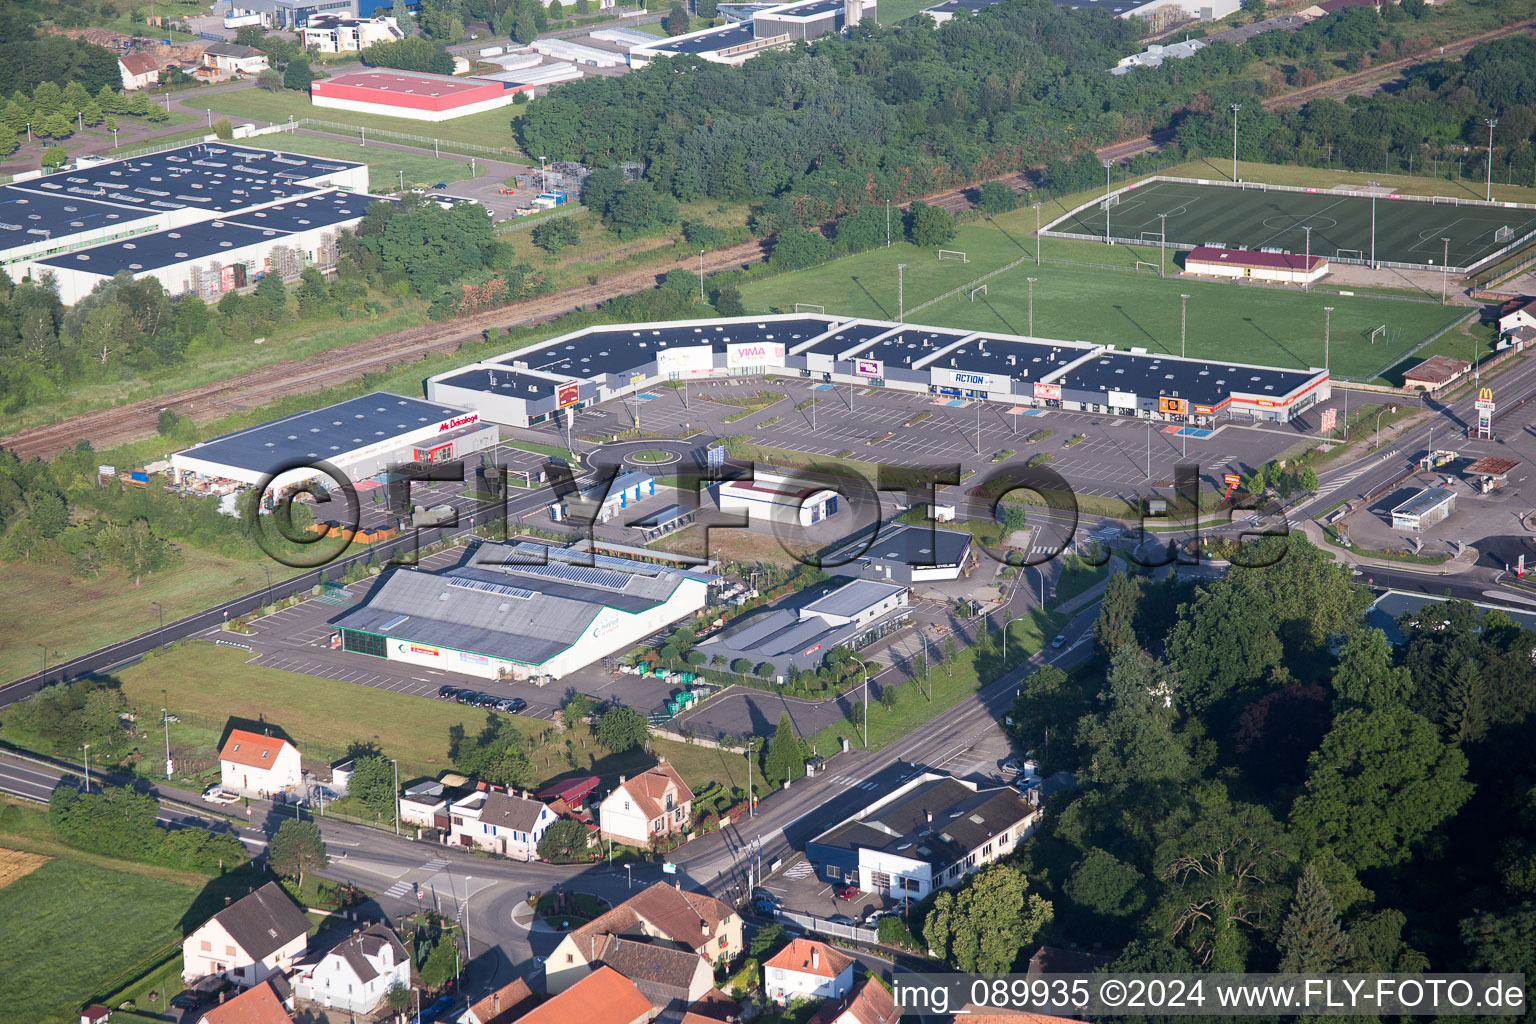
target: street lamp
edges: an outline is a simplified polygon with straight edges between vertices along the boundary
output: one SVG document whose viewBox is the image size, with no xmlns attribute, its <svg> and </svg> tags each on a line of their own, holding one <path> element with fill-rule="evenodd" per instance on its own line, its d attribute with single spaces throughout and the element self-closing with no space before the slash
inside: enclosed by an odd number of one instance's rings
<svg viewBox="0 0 1536 1024">
<path fill-rule="evenodd" d="M 1331 313 L 1335 307 L 1324 307 L 1325 315 L 1325 371 L 1329 370 L 1330 329 L 1331 327 Z"/>
<path fill-rule="evenodd" d="M 1160 225 L 1160 278 L 1166 278 L 1166 220 L 1167 212 L 1159 213 Z"/>
<path fill-rule="evenodd" d="M 1237 181 L 1237 115 L 1241 108 L 1241 104 L 1237 103 L 1232 103 L 1230 107 L 1233 119 L 1233 147 L 1232 180 Z"/>
<path fill-rule="evenodd" d="M 153 601 L 151 603 L 157 610 L 159 617 L 159 632 L 163 634 L 164 625 L 163 618 L 163 607 L 159 602 Z"/>
<path fill-rule="evenodd" d="M 1036 255 L 1037 269 L 1041 264 L 1041 247 L 1042 241 L 1040 220 L 1042 203 L 1037 201 L 1032 204 L 1037 216 L 1036 244 L 1037 250 Z"/>
<path fill-rule="evenodd" d="M 1035 336 L 1033 329 L 1033 286 L 1037 279 L 1033 277 L 1027 278 L 1028 286 L 1028 331 L 1031 338 Z"/>
<path fill-rule="evenodd" d="M 1489 134 L 1487 168 L 1487 188 L 1485 198 L 1486 201 L 1491 201 L 1491 188 L 1492 152 L 1493 130 L 1499 124 L 1498 119 L 1492 118 L 1485 118 L 1485 124 L 1487 125 Z"/>
<path fill-rule="evenodd" d="M 1380 450 L 1380 420 L 1382 415 L 1388 410 L 1382 409 L 1378 414 L 1376 421 L 1376 449 Z"/>
<path fill-rule="evenodd" d="M 863 706 L 864 728 L 864 746 L 868 748 L 868 704 L 869 700 L 868 687 L 868 675 L 867 664 L 861 660 L 861 671 L 863 674 Z"/>
<path fill-rule="evenodd" d="M 1190 295 L 1181 293 L 1181 358 L 1185 356 L 1185 351 L 1187 332 L 1187 301 Z"/>
<path fill-rule="evenodd" d="M 165 731 L 166 751 L 166 777 L 169 781 L 172 775 L 173 766 L 170 752 L 169 735 L 169 721 L 166 708 L 162 707 L 162 722 Z"/>
<path fill-rule="evenodd" d="M 1101 161 L 1106 172 L 1106 196 L 1104 204 L 1105 214 L 1105 242 L 1109 245 L 1110 235 L 1110 201 L 1112 160 L 1106 158 Z"/>
<path fill-rule="evenodd" d="M 1371 233 L 1371 265 L 1373 269 L 1377 269 L 1376 258 L 1376 206 L 1378 182 L 1371 179 L 1368 183 L 1372 190 L 1372 210 Z"/>
<path fill-rule="evenodd" d="M 1310 287 L 1309 276 L 1311 267 L 1310 260 L 1310 235 L 1311 229 L 1310 225 L 1304 226 L 1305 240 L 1303 271 L 1304 276 L 1303 281 L 1304 291 L 1309 291 Z"/>
<path fill-rule="evenodd" d="M 1442 272 L 1442 305 L 1446 304 L 1447 298 L 1448 276 L 1448 249 L 1449 237 L 1442 237 L 1443 247 Z"/>
<path fill-rule="evenodd" d="M 398 764 L 396 759 L 390 759 L 394 770 L 394 831 L 397 836 L 399 835 L 399 824 L 400 802 L 398 780 Z"/>
<path fill-rule="evenodd" d="M 907 264 L 899 263 L 896 268 L 898 272 L 898 322 L 902 321 L 904 312 L 903 290 L 904 280 L 904 269 Z"/>
<path fill-rule="evenodd" d="M 705 250 L 701 248 L 699 254 L 700 259 L 699 268 L 700 294 L 700 302 L 704 301 L 705 297 L 704 276 L 704 260 Z"/>
<path fill-rule="evenodd" d="M 632 863 L 626 862 L 624 866 L 626 868 L 628 884 L 628 888 L 632 890 Z"/>
<path fill-rule="evenodd" d="M 749 778 L 749 784 L 747 797 L 749 805 L 749 818 L 755 818 L 755 795 L 753 789 L 752 772 L 753 752 L 755 744 L 755 736 L 748 736 L 746 744 Z"/>
<path fill-rule="evenodd" d="M 89 742 L 82 745 L 84 753 L 84 768 L 85 790 L 86 794 L 90 792 L 89 763 L 88 751 L 90 746 Z"/>
</svg>

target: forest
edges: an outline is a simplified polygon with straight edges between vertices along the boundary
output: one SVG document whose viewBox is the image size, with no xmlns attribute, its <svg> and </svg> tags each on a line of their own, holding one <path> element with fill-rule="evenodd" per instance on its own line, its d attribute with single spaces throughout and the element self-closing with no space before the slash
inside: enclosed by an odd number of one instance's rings
<svg viewBox="0 0 1536 1024">
<path fill-rule="evenodd" d="M 1029 924 L 1015 948 L 994 947 L 991 962 L 1011 963 L 1037 934 L 1055 945 L 1102 948 L 1123 971 L 1521 971 L 1536 977 L 1536 778 L 1526 754 L 1536 740 L 1536 637 L 1502 614 L 1459 601 L 1433 604 L 1399 622 L 1400 645 L 1364 621 L 1369 594 L 1325 554 L 1295 535 L 1254 542 L 1244 560 L 1219 581 L 1193 584 L 1139 574 L 1112 576 L 1095 629 L 1095 660 L 1071 674 L 1047 665 L 1025 679 L 1012 708 L 1014 739 L 1041 759 L 1041 774 L 1076 772 L 1081 788 L 1052 797 L 1044 823 L 1007 867 L 1019 875 L 1007 890 Z M 914 921 L 952 933 L 954 902 Z"/>
<path fill-rule="evenodd" d="M 862 25 L 847 38 L 826 37 L 729 68 L 689 58 L 663 59 L 634 74 L 569 82 L 530 109 L 515 128 L 530 155 L 602 165 L 638 160 L 656 190 L 684 201 L 700 197 L 761 203 L 763 228 L 820 223 L 874 202 L 920 195 L 1029 167 L 1046 166 L 1045 185 L 1054 195 L 1077 191 L 1104 181 L 1093 148 L 1148 132 L 1175 129 L 1174 152 L 1189 156 L 1230 152 L 1230 102 L 1245 103 L 1238 153 L 1242 159 L 1332 164 L 1361 170 L 1454 165 L 1464 146 L 1485 144 L 1484 115 L 1502 118 L 1493 161 L 1530 180 L 1536 109 L 1529 94 L 1536 69 L 1536 41 L 1518 36 L 1477 46 L 1462 61 L 1432 60 L 1415 67 L 1405 89 L 1342 104 L 1327 99 L 1281 115 L 1263 114 L 1259 100 L 1276 91 L 1371 66 L 1374 61 L 1430 51 L 1421 3 L 1352 9 L 1317 20 L 1299 31 L 1264 34 L 1241 46 L 1216 41 L 1193 57 L 1123 76 L 1106 74 L 1119 58 L 1140 48 L 1133 25 L 1100 12 L 1068 10 L 1044 0 L 1015 0 L 934 28 L 924 18 L 891 26 Z M 1484 167 L 1474 152 L 1460 168 L 1470 176 Z"/>
</svg>

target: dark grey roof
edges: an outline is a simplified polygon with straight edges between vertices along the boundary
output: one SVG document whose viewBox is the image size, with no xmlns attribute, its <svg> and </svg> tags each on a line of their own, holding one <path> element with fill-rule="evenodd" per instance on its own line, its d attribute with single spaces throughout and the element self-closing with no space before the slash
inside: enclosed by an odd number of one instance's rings
<svg viewBox="0 0 1536 1024">
<path fill-rule="evenodd" d="M 971 544 L 971 534 L 936 528 L 926 525 L 902 525 L 882 534 L 863 552 L 862 560 L 900 563 L 920 568 L 931 567 L 948 567 L 960 564 Z M 840 558 L 863 548 L 864 542 L 859 541 L 846 552 L 839 553 Z"/>
<path fill-rule="evenodd" d="M 895 367 L 907 367 L 955 343 L 971 332 L 960 330 L 945 330 L 937 328 L 909 327 L 888 335 L 857 353 L 857 357 L 882 360 L 889 369 Z"/>
<path fill-rule="evenodd" d="M 261 56 L 263 52 L 256 48 L 231 42 L 213 42 L 206 45 L 203 52 L 240 59 Z"/>
<path fill-rule="evenodd" d="M 150 209 L 131 209 L 87 199 L 71 194 L 43 194 L 9 186 L 0 186 L 0 248 L 4 249 L 92 230 L 115 227 L 125 229 L 134 222 L 153 216 L 157 211 Z"/>
<path fill-rule="evenodd" d="M 255 473 L 266 473 L 293 459 L 330 459 L 405 433 L 463 415 L 463 410 L 385 392 L 375 392 L 342 403 L 285 417 L 199 444 L 178 454 Z"/>
<path fill-rule="evenodd" d="M 888 834 L 856 820 L 841 824 L 815 838 L 814 842 L 819 845 L 850 850 L 865 848 L 882 849 L 890 839 Z"/>
<path fill-rule="evenodd" d="M 600 375 L 621 374 L 653 369 L 657 353 L 667 348 L 709 346 L 717 353 L 724 354 L 727 344 L 753 341 L 783 343 L 787 350 L 826 331 L 836 321 L 832 318 L 808 317 L 778 320 L 703 321 L 675 326 L 657 325 L 629 325 L 621 327 L 594 327 L 579 335 L 539 347 L 512 352 L 493 361 L 508 366 L 521 363 L 531 369 L 586 380 Z"/>
<path fill-rule="evenodd" d="M 620 570 L 610 565 L 574 566 L 551 555 L 547 564 L 535 564 L 522 546 L 482 544 L 467 564 L 438 574 L 403 567 L 386 573 L 363 604 L 332 621 L 337 628 L 356 630 L 404 641 L 428 644 L 538 666 L 571 646 L 605 607 L 631 613 L 645 611 L 665 602 L 685 578 L 698 575 L 638 562 L 628 564 L 642 568 Z"/>
<path fill-rule="evenodd" d="M 527 833 L 532 832 L 545 806 L 540 801 L 491 790 L 487 795 L 479 817 L 480 822 Z"/>
<path fill-rule="evenodd" d="M 394 201 L 340 190 L 329 190 L 314 195 L 289 200 L 256 210 L 232 214 L 225 222 L 247 226 L 297 232 L 341 223 L 364 216 L 371 204 Z"/>
<path fill-rule="evenodd" d="M 729 25 L 705 34 L 686 39 L 659 39 L 655 45 L 655 49 L 680 53 L 708 53 L 749 43 L 756 39 L 752 23 L 749 21 L 733 25 Z"/>
<path fill-rule="evenodd" d="M 1198 404 L 1212 406 L 1222 403 L 1235 393 L 1280 400 L 1316 377 L 1313 371 L 1250 366 L 1138 353 L 1114 351 L 1084 361 L 1056 379 L 1064 389 L 1106 393 L 1111 390 L 1133 393 L 1143 399 L 1165 396 L 1178 397 Z"/>
<path fill-rule="evenodd" d="M 930 12 L 953 13 L 958 10 L 963 9 L 972 14 L 1006 0 L 945 0 L 945 2 L 926 9 L 924 13 Z"/>
<path fill-rule="evenodd" d="M 864 823 L 888 836 L 882 850 L 942 867 L 973 850 L 1030 815 L 1033 809 L 1009 788 L 974 791 L 953 778 L 945 777 L 927 782 L 889 804 L 864 817 Z"/>
<path fill-rule="evenodd" d="M 394 932 L 382 924 L 376 923 L 362 931 L 357 937 L 349 935 L 329 951 L 329 955 L 337 955 L 343 957 L 359 981 L 365 983 L 378 976 L 379 972 L 369 958 L 377 959 L 380 950 L 387 945 L 392 949 L 392 963 L 398 964 L 408 960 L 409 954 Z"/>
<path fill-rule="evenodd" d="M 840 616 L 853 616 L 907 589 L 904 585 L 872 580 L 854 580 L 805 606 L 803 611 L 807 613 L 821 613 Z"/>
<path fill-rule="evenodd" d="M 639 941 L 618 936 L 607 936 L 599 954 L 601 963 L 629 979 L 658 1011 L 679 1010 L 688 1002 L 692 982 L 703 962 L 698 953 L 670 945 Z"/>
<path fill-rule="evenodd" d="M 1056 341 L 1022 341 L 1014 339 L 979 336 L 948 352 L 933 364 L 972 372 L 989 373 L 1022 381 L 1036 381 L 1090 354 L 1095 346 L 1084 343 L 1079 347 Z"/>
<path fill-rule="evenodd" d="M 259 960 L 309 931 L 309 921 L 302 911 L 276 882 L 269 882 L 213 916 L 245 953 Z"/>
<path fill-rule="evenodd" d="M 800 354 L 811 353 L 823 354 L 836 357 L 849 350 L 857 348 L 893 329 L 895 325 L 883 323 L 851 323 L 822 338 L 804 349 Z"/>
</svg>

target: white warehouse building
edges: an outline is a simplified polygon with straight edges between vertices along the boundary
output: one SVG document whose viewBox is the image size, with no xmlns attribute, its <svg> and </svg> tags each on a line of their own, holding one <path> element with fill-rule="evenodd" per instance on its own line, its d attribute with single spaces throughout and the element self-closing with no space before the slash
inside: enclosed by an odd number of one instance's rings
<svg viewBox="0 0 1536 1024">
<path fill-rule="evenodd" d="M 807 527 L 837 513 L 839 496 L 835 490 L 814 486 L 798 480 L 757 470 L 752 480 L 725 481 L 716 486 L 716 499 L 721 512 L 743 514 L 752 523 L 776 523 L 789 526 Z"/>
<path fill-rule="evenodd" d="M 523 541 L 516 544 L 480 544 L 460 565 L 440 573 L 402 567 L 383 574 L 364 603 L 332 621 L 343 650 L 479 678 L 556 680 L 593 662 L 627 649 L 658 630 L 704 609 L 713 575 Z"/>
</svg>

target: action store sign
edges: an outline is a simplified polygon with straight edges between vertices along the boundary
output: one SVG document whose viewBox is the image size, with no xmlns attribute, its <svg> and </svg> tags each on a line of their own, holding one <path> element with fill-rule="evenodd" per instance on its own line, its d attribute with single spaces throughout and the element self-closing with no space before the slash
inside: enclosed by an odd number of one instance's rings
<svg viewBox="0 0 1536 1024">
<path fill-rule="evenodd" d="M 1007 379 L 1000 379 L 993 375 L 969 372 L 946 368 L 934 368 L 932 372 L 932 384 L 939 387 L 988 392 L 998 391 L 1005 392 L 1009 390 L 1009 383 Z"/>
</svg>

